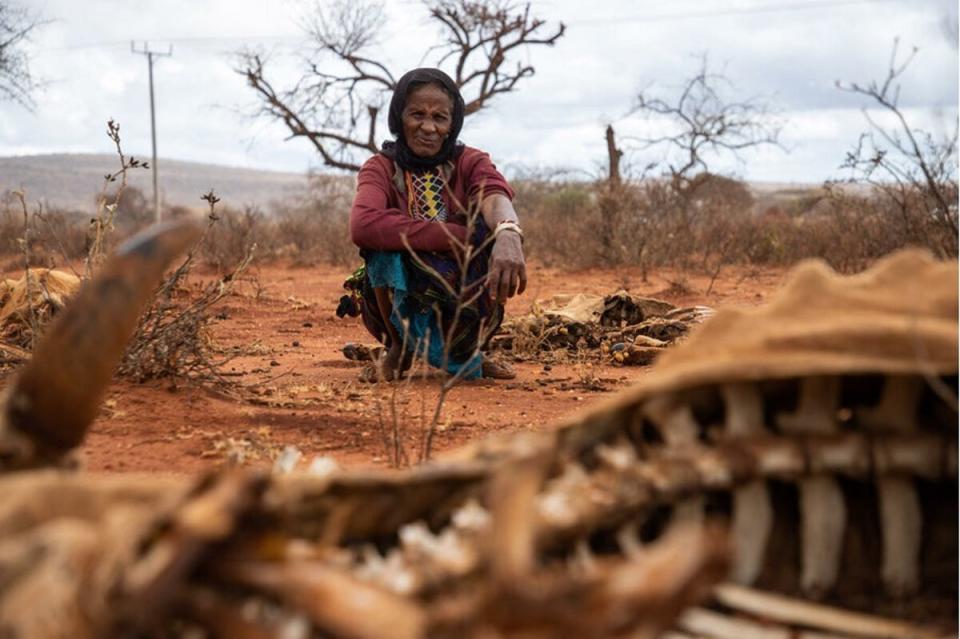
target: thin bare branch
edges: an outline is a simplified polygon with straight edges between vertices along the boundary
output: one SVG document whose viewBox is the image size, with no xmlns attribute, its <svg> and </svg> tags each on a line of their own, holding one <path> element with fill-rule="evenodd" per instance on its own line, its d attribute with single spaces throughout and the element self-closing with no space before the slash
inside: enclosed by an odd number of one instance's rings
<svg viewBox="0 0 960 639">
<path fill-rule="evenodd" d="M 251 115 L 278 121 L 290 131 L 288 139 L 303 138 L 309 141 L 327 166 L 357 172 L 365 155 L 376 152 L 378 117 L 396 82 L 396 77 L 374 51 L 377 36 L 385 21 L 381 2 L 337 0 L 333 2 L 316 2 L 302 25 L 314 46 L 304 60 L 304 73 L 291 88 L 279 90 L 268 80 L 264 55 L 253 51 L 240 52 L 235 71 L 244 77 L 256 95 L 258 107 Z M 436 57 L 435 64 L 454 63 L 453 77 L 464 95 L 466 116 L 480 111 L 494 96 L 515 90 L 522 79 L 534 75 L 534 66 L 509 61 L 518 48 L 528 45 L 553 45 L 566 32 L 563 24 L 549 30 L 544 20 L 531 16 L 529 4 L 518 7 L 502 0 L 429 0 L 424 4 L 431 19 L 440 26 L 440 42 L 426 50 Z"/>
<path fill-rule="evenodd" d="M 937 140 L 931 133 L 914 128 L 899 105 L 902 77 L 918 52 L 914 47 L 901 61 L 899 53 L 899 41 L 894 39 L 887 72 L 882 82 L 872 81 L 866 84 L 837 81 L 836 86 L 840 90 L 868 98 L 871 104 L 895 119 L 895 126 L 882 124 L 864 108 L 864 115 L 870 129 L 861 136 L 855 148 L 848 154 L 843 167 L 851 170 L 853 177 L 870 183 L 894 202 L 904 215 L 904 230 L 922 236 L 931 219 L 939 230 L 927 235 L 925 241 L 945 257 L 956 257 L 958 252 L 957 170 L 956 157 L 959 126 L 954 122 L 953 132 Z M 915 200 L 922 204 L 925 214 L 917 219 L 906 214 Z"/>
<path fill-rule="evenodd" d="M 35 31 L 47 23 L 26 7 L 5 0 L 0 3 L 0 100 L 11 100 L 30 110 L 34 108 L 33 92 L 41 86 L 40 81 L 32 74 L 29 63 L 29 58 L 23 46 Z"/>
<path fill-rule="evenodd" d="M 669 172 L 676 178 L 688 179 L 693 171 L 708 171 L 707 157 L 728 154 L 738 158 L 741 150 L 767 145 L 783 148 L 779 141 L 781 124 L 775 111 L 760 97 L 737 99 L 727 98 L 726 94 L 735 94 L 735 88 L 725 76 L 711 72 L 705 55 L 697 72 L 680 86 L 675 100 L 654 96 L 649 88 L 639 92 L 629 114 L 640 114 L 647 118 L 658 117 L 673 121 L 675 133 L 655 136 L 632 138 L 643 149 L 665 146 L 667 154 L 677 156 L 680 162 L 668 161 Z"/>
</svg>

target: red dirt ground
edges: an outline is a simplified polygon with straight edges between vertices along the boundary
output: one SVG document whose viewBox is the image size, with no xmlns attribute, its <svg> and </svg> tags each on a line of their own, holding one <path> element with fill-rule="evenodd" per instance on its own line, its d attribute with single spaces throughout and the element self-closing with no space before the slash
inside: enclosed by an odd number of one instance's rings
<svg viewBox="0 0 960 639">
<path fill-rule="evenodd" d="M 285 445 L 297 446 L 307 463 L 317 455 L 329 456 L 342 466 L 385 466 L 388 462 L 377 413 L 389 410 L 393 385 L 373 386 L 356 381 L 362 363 L 345 360 L 340 349 L 347 342 L 373 343 L 357 319 L 339 319 L 334 314 L 346 270 L 333 267 L 291 268 L 268 266 L 254 270 L 261 287 L 259 299 L 253 286 L 245 284 L 221 302 L 222 319 L 215 321 L 214 334 L 219 346 L 254 345 L 255 354 L 237 358 L 225 366 L 246 400 L 211 390 L 163 381 L 138 384 L 116 379 L 81 451 L 85 466 L 92 471 L 187 473 L 225 463 L 232 458 L 254 466 L 268 466 Z M 463 383 L 448 394 L 433 450 L 440 453 L 493 433 L 545 428 L 599 400 L 606 392 L 566 388 L 580 380 L 585 369 L 576 363 L 552 365 L 548 371 L 539 363 L 516 363 L 517 379 L 511 382 L 480 381 Z M 508 303 L 507 314 L 525 314 L 533 301 L 561 293 L 609 293 L 624 287 L 634 294 L 661 298 L 677 305 L 756 305 L 768 299 L 783 279 L 783 270 L 728 267 L 720 274 L 708 296 L 709 277 L 657 270 L 644 282 L 638 269 L 595 269 L 570 274 L 534 264 L 529 267 L 529 291 Z M 420 414 L 429 415 L 435 405 L 440 377 L 413 380 L 396 391 L 397 407 L 408 430 L 410 455 L 416 454 Z M 649 369 L 601 365 L 591 370 L 613 392 L 643 377 Z"/>
</svg>

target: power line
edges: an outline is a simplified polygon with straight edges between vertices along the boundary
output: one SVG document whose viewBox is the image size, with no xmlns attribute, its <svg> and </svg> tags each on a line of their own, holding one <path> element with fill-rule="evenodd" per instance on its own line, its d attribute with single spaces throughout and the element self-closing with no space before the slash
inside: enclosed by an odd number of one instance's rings
<svg viewBox="0 0 960 639">
<path fill-rule="evenodd" d="M 150 40 L 171 43 L 193 44 L 246 41 L 297 41 L 306 39 L 306 36 L 286 35 L 265 35 L 261 36 L 189 36 L 169 38 L 154 38 Z M 125 47 L 129 45 L 130 40 L 112 40 L 108 41 L 79 43 L 53 47 L 46 47 L 37 49 L 37 53 L 43 53 L 59 51 L 69 51 L 87 49 L 121 46 Z"/>
<path fill-rule="evenodd" d="M 903 4 L 904 0 L 812 0 L 808 2 L 797 2 L 786 4 L 772 4 L 764 6 L 736 7 L 721 9 L 696 10 L 629 16 L 617 16 L 568 20 L 564 22 L 569 25 L 603 25 L 610 24 L 656 22 L 717 17 L 827 9 L 838 7 L 898 2 Z M 283 35 L 194 36 L 187 36 L 167 38 L 153 38 L 154 41 L 188 44 L 219 43 L 259 41 L 295 42 L 309 39 L 304 35 L 287 34 Z M 40 48 L 36 50 L 38 54 L 51 52 L 126 46 L 130 40 L 111 40 L 105 41 L 70 44 L 61 46 Z"/>
<path fill-rule="evenodd" d="M 644 15 L 586 19 L 569 21 L 570 25 L 598 25 L 620 23 L 656 22 L 677 20 L 744 15 L 766 13 L 772 13 L 832 8 L 844 6 L 874 4 L 894 2 L 900 2 L 904 0 L 826 0 L 813 2 L 746 7 L 736 7 L 725 9 L 714 9 Z"/>
</svg>

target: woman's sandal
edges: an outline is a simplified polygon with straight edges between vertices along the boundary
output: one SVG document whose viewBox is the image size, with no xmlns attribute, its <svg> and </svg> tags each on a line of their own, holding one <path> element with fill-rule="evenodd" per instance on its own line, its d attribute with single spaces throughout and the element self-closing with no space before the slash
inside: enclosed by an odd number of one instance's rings
<svg viewBox="0 0 960 639">
<path fill-rule="evenodd" d="M 358 376 L 358 382 L 374 384 L 382 380 L 380 374 L 378 367 L 378 362 L 366 363 L 363 367 L 362 367 Z"/>
<path fill-rule="evenodd" d="M 503 380 L 508 380 L 516 378 L 516 373 L 512 367 L 508 364 L 490 359 L 485 356 L 482 365 L 482 376 L 485 378 Z"/>
</svg>

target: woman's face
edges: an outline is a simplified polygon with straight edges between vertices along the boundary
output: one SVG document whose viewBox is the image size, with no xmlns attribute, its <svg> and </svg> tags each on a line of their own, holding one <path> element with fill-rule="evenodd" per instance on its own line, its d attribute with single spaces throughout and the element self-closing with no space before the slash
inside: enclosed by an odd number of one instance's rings
<svg viewBox="0 0 960 639">
<path fill-rule="evenodd" d="M 452 126 L 453 101 L 445 91 L 435 84 L 423 84 L 409 91 L 402 115 L 404 138 L 408 147 L 418 156 L 423 157 L 433 156 L 440 152 L 442 145 Z"/>
</svg>

